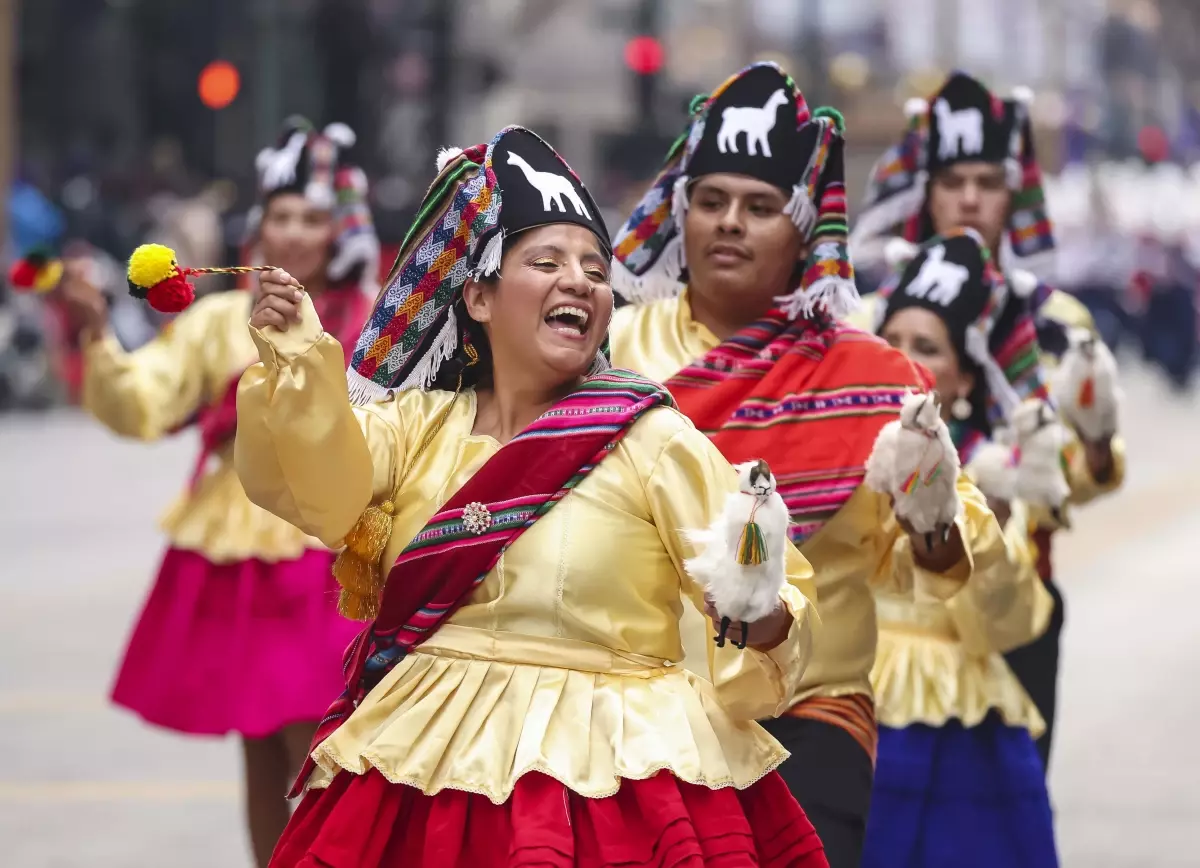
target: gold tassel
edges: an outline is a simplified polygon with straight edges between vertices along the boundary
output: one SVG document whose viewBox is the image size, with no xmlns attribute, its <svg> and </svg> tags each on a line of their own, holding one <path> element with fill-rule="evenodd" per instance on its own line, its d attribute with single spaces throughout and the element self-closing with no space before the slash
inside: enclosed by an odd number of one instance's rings
<svg viewBox="0 0 1200 868">
<path fill-rule="evenodd" d="M 389 499 L 378 505 L 371 505 L 365 510 L 345 538 L 345 547 L 336 557 L 331 571 L 341 587 L 338 603 L 338 612 L 351 620 L 370 621 L 378 617 L 384 584 L 380 563 L 384 549 L 391 535 L 395 506 Z M 420 457 L 447 420 L 461 392 L 463 379 L 460 371 L 454 396 L 415 454 L 412 464 Z M 465 348 L 469 359 L 468 367 L 478 362 L 478 353 L 468 343 Z"/>
<path fill-rule="evenodd" d="M 380 564 L 383 551 L 391 535 L 394 506 L 390 500 L 368 507 L 345 538 L 345 547 L 334 562 L 333 573 L 342 590 L 339 596 L 338 609 L 343 616 L 356 620 L 371 620 L 377 615 L 383 587 Z"/>
</svg>

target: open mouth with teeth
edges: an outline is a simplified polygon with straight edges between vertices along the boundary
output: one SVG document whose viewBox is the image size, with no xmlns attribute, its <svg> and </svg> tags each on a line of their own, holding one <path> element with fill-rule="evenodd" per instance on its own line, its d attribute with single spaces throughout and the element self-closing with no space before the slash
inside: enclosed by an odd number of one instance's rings
<svg viewBox="0 0 1200 868">
<path fill-rule="evenodd" d="M 555 331 L 569 336 L 578 337 L 586 335 L 588 331 L 590 317 L 587 311 L 577 307 L 566 305 L 559 305 L 552 309 L 545 318 L 545 322 Z"/>
</svg>

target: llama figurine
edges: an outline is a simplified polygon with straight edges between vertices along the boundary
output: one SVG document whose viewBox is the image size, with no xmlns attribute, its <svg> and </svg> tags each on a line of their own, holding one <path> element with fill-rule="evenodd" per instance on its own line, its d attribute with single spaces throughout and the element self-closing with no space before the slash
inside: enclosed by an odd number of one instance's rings
<svg viewBox="0 0 1200 868">
<path fill-rule="evenodd" d="M 1117 429 L 1120 398 L 1115 358 L 1105 344 L 1087 329 L 1073 328 L 1067 334 L 1068 346 L 1052 379 L 1052 390 L 1067 420 L 1089 441 L 1100 441 L 1113 435 Z"/>
<path fill-rule="evenodd" d="M 723 510 L 707 529 L 685 531 L 685 537 L 702 549 L 698 555 L 685 561 L 685 571 L 703 588 L 721 618 L 716 644 L 724 647 L 729 626 L 735 619 L 741 623 L 741 641 L 733 643 L 740 649 L 745 648 L 749 637 L 749 623 L 762 619 L 775 610 L 786 579 L 785 557 L 789 515 L 786 505 L 776 489 L 776 482 L 766 462 L 760 460 L 737 465 L 739 490 L 728 495 Z"/>
<path fill-rule="evenodd" d="M 1059 524 L 1066 524 L 1062 508 L 1070 493 L 1063 465 L 1063 450 L 1066 444 L 1066 431 L 1049 405 L 1043 401 L 1032 399 L 1024 402 L 1013 412 L 1012 425 L 1016 441 L 1017 460 L 1016 495 L 1029 504 L 1044 507 Z"/>
<path fill-rule="evenodd" d="M 885 425 L 879 434 L 867 462 L 864 483 L 870 488 L 893 498 L 895 515 L 910 524 L 915 531 L 925 534 L 926 544 L 932 546 L 934 532 L 939 532 L 944 540 L 948 537 L 951 525 L 962 509 L 956 486 L 960 468 L 958 456 L 947 427 L 941 418 L 939 405 L 934 395 L 908 393 L 902 400 L 900 418 Z"/>
</svg>

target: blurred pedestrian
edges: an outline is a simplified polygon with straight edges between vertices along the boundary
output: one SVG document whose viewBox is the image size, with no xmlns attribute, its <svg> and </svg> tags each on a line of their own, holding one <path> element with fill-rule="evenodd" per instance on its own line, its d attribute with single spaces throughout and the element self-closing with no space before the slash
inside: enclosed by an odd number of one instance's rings
<svg viewBox="0 0 1200 868">
<path fill-rule="evenodd" d="M 965 226 L 979 232 L 1012 288 L 1009 306 L 1031 305 L 1038 335 L 1062 335 L 1070 326 L 1095 331 L 1090 315 L 1080 302 L 1044 283 L 1029 268 L 1048 270 L 1055 242 L 1044 199 L 1040 167 L 1034 149 L 1029 110 L 1033 95 L 1023 88 L 1007 99 L 993 93 L 969 75 L 958 71 L 950 77 L 930 100 L 912 99 L 906 107 L 909 122 L 900 143 L 887 151 L 875 166 L 868 188 L 867 199 L 851 238 L 858 242 L 888 234 L 918 243 Z M 1031 533 L 1037 547 L 1039 571 L 1056 603 L 1049 630 L 1034 643 L 1007 654 L 1007 660 L 1046 722 L 1046 731 L 1038 740 L 1039 752 L 1047 769 L 1054 729 L 1063 610 L 1061 595 L 1052 577 L 1051 540 L 1067 518 L 1036 511 L 1031 516 Z M 1124 474 L 1123 445 L 1112 431 L 1093 443 L 1076 431 L 1064 451 L 1074 503 L 1081 503 L 1121 486 Z M 1039 369 L 1024 340 L 1016 339 L 995 353 L 1000 368 L 1015 382 Z M 1039 342 L 1043 366 L 1054 368 L 1054 352 Z M 1059 339 L 1054 349 L 1065 350 L 1065 340 Z M 879 292 L 867 307 L 879 305 Z"/>
<path fill-rule="evenodd" d="M 330 572 L 334 556 L 321 542 L 249 502 L 232 465 L 237 381 L 257 355 L 246 325 L 258 291 L 238 290 L 207 295 L 179 315 L 155 338 L 131 353 L 115 337 L 109 304 L 84 268 L 72 268 L 60 289 L 67 306 L 83 324 L 83 406 L 118 435 L 149 441 L 195 427 L 202 447 L 189 487 L 163 520 L 169 546 L 142 612 L 135 625 L 113 689 L 113 700 L 151 723 L 184 733 L 206 735 L 240 734 L 244 748 L 247 822 L 256 863 L 264 868 L 289 816 L 287 785 L 306 757 L 309 741 L 331 698 L 341 691 L 341 656 L 358 628 L 336 612 L 336 585 Z M 259 154 L 260 195 L 251 248 L 255 259 L 284 267 L 303 281 L 328 330 L 352 349 L 373 300 L 379 250 L 366 201 L 366 176 L 344 157 L 354 135 L 340 124 L 317 133 L 305 121 L 288 123 L 279 145 Z"/>
</svg>

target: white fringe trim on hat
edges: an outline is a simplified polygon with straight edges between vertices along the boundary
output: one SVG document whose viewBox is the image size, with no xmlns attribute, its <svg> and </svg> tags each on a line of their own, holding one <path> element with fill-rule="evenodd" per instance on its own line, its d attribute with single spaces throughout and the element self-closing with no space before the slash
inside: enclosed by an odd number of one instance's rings
<svg viewBox="0 0 1200 868">
<path fill-rule="evenodd" d="M 983 370 L 989 392 L 999 405 L 1006 420 L 1011 418 L 1012 413 L 1021 403 L 1019 397 L 990 351 L 989 338 L 980 325 L 974 323 L 966 329 L 965 342 L 967 353 Z"/>
<path fill-rule="evenodd" d="M 818 214 L 817 209 L 808 194 L 807 186 L 801 182 L 794 185 L 791 197 L 782 212 L 791 217 L 792 221 L 803 237 L 807 239 L 809 234 L 816 222 Z"/>
<path fill-rule="evenodd" d="M 413 389 L 428 389 L 436 378 L 443 362 L 453 357 L 458 345 L 458 327 L 456 315 L 453 308 L 450 308 L 445 322 L 422 359 L 405 380 L 396 387 L 397 392 Z"/>
<path fill-rule="evenodd" d="M 844 319 L 854 312 L 862 302 L 854 281 L 837 276 L 826 276 L 803 289 L 799 288 L 788 295 L 776 297 L 775 301 L 789 320 L 800 318 L 811 319 L 819 308 L 828 315 L 836 319 Z"/>
<path fill-rule="evenodd" d="M 640 304 L 677 297 L 682 290 L 683 286 L 681 279 L 685 265 L 683 239 L 677 234 L 668 241 L 659 257 L 645 273 L 639 276 L 614 257 L 611 270 L 611 287 L 631 303 Z"/>
<path fill-rule="evenodd" d="M 503 252 L 504 232 L 501 230 L 494 233 L 488 241 L 481 254 L 474 272 L 476 278 L 494 275 L 499 275 Z"/>
<path fill-rule="evenodd" d="M 383 388 L 376 383 L 364 377 L 352 368 L 348 368 L 346 373 L 349 398 L 352 405 L 361 406 L 376 402 L 387 397 L 391 390 Z"/>
</svg>

